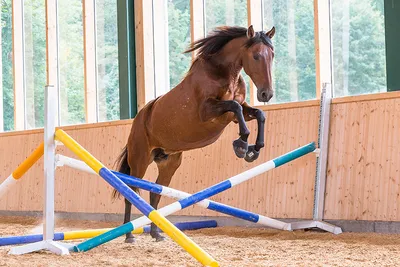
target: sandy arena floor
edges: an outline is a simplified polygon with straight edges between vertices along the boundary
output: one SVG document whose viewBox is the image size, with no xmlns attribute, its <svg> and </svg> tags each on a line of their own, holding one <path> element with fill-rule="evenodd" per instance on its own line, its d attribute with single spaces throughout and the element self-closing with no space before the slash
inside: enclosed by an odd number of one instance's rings
<svg viewBox="0 0 400 267">
<path fill-rule="evenodd" d="M 400 235 L 390 234 L 370 234 L 346 233 L 336 236 L 327 233 L 304 231 L 288 232 L 262 229 L 224 228 L 206 229 L 186 232 L 193 240 L 216 259 L 223 266 L 384 266 L 400 266 Z M 46 252 L 41 252 L 18 256 L 8 255 L 9 247 L 0 247 L 0 266 L 139 266 L 143 267 L 152 266 L 186 266 L 201 266 L 191 256 L 170 240 L 163 242 L 154 242 L 149 235 L 138 236 L 136 244 L 125 244 L 122 237 L 88 252 L 60 257 Z M 0 236 L 31 234 L 40 229 L 40 219 L 34 218 L 8 217 L 0 217 Z M 115 227 L 117 223 L 62 220 L 57 220 L 56 224 L 58 231 Z"/>
</svg>

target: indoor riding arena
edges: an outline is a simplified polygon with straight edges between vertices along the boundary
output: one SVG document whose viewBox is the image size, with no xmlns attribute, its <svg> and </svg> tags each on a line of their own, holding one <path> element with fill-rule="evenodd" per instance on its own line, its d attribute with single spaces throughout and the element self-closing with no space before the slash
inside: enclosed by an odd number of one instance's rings
<svg viewBox="0 0 400 267">
<path fill-rule="evenodd" d="M 1 4 L 0 69 L 0 266 L 163 266 L 168 267 L 215 266 L 400 266 L 400 157 L 400 85 L 398 45 L 400 41 L 400 2 L 392 0 L 59 0 L 2 0 Z"/>
</svg>

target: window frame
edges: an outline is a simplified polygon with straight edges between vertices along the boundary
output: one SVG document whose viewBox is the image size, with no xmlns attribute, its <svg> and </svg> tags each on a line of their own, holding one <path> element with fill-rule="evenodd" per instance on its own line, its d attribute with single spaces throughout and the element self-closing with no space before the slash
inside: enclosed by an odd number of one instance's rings
<svg viewBox="0 0 400 267">
<path fill-rule="evenodd" d="M 84 78 L 84 89 L 85 101 L 84 105 L 85 119 L 85 123 L 94 123 L 99 122 L 98 105 L 97 78 L 96 31 L 96 19 L 95 6 L 96 0 L 82 0 L 82 6 L 83 28 Z M 12 0 L 12 52 L 14 95 L 14 131 L 27 130 L 26 106 L 25 65 L 25 59 L 24 42 L 25 38 L 24 27 L 24 0 Z M 56 125 L 60 127 L 60 81 L 59 77 L 60 73 L 59 60 L 59 36 L 58 5 L 57 1 L 44 0 L 45 9 L 46 37 L 46 84 L 53 85 L 58 94 L 56 106 L 58 107 L 56 117 Z M 0 133 L 4 130 L 4 117 L 3 105 L 0 105 L 0 124 Z M 132 101 L 135 107 L 130 118 L 136 114 L 136 101 Z M 133 0 L 125 0 L 131 4 L 129 5 L 133 8 Z M 133 85 L 134 97 L 136 99 L 136 87 Z M 120 27 L 126 33 L 126 27 Z M 135 86 L 137 81 L 132 79 Z M 116 5 L 122 1 L 115 1 Z M 3 91 L 1 86 L 1 90 L 0 97 Z M 133 20 L 133 11 L 132 13 L 132 22 Z M 132 62 L 135 62 L 134 56 Z"/>
<path fill-rule="evenodd" d="M 165 0 L 125 0 L 116 2 L 118 21 L 118 39 L 120 98 L 120 119 L 126 119 L 133 118 L 140 109 L 149 101 L 166 92 L 169 87 L 168 70 L 168 55 L 158 56 L 169 52 L 165 48 L 168 43 L 168 30 L 167 25 L 161 29 L 157 28 L 157 34 L 164 37 L 164 42 L 154 38 L 155 19 L 167 20 L 166 9 L 167 5 Z M 316 79 L 316 99 L 312 100 L 290 102 L 291 105 L 303 102 L 319 100 L 321 89 L 324 83 L 330 83 L 334 89 L 332 50 L 331 9 L 330 0 L 314 0 L 314 32 Z M 96 29 L 95 0 L 83 0 L 82 5 L 84 36 L 84 57 L 85 111 L 86 123 L 95 123 L 99 120 L 98 112 L 96 49 Z M 12 52 L 14 95 L 14 130 L 25 130 L 27 126 L 26 115 L 25 71 L 15 71 L 24 69 L 24 0 L 12 0 Z M 59 94 L 59 79 L 58 22 L 57 1 L 45 0 L 46 32 L 46 69 L 47 84 L 53 85 Z M 190 0 L 190 23 L 191 41 L 205 36 L 205 0 Z M 247 9 L 248 25 L 253 25 L 257 31 L 263 28 L 263 0 L 247 0 Z M 363 95 L 336 97 L 333 101 L 337 102 L 358 99 L 368 99 L 397 96 L 399 92 L 389 92 L 389 85 L 386 92 Z M 262 107 L 267 105 L 258 102 L 254 93 L 255 87 L 251 81 L 250 85 L 251 105 Z M 3 131 L 4 117 L 3 105 L 0 105 L 0 131 Z M 156 57 L 161 58 L 161 64 L 157 60 L 157 66 L 167 64 L 158 70 L 154 63 Z M 60 125 L 60 107 L 58 98 L 58 104 L 57 125 Z M 267 106 L 283 105 L 288 103 L 273 103 Z M 128 38 L 122 38 L 128 32 L 132 35 Z M 161 70 L 164 75 L 157 75 Z M 0 95 L 4 91 L 0 87 Z"/>
</svg>

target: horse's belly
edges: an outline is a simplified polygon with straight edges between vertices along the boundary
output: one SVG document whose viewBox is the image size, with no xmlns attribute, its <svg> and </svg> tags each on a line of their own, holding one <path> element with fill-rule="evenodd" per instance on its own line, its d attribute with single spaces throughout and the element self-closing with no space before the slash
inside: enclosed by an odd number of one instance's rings
<svg viewBox="0 0 400 267">
<path fill-rule="evenodd" d="M 226 125 L 216 125 L 213 127 L 209 125 L 200 125 L 189 124 L 184 127 L 179 126 L 175 127 L 159 129 L 157 127 L 153 128 L 154 132 L 151 133 L 158 141 L 163 148 L 167 151 L 172 152 L 184 151 L 203 147 L 207 146 L 215 142 L 219 138 L 223 131 Z"/>
</svg>

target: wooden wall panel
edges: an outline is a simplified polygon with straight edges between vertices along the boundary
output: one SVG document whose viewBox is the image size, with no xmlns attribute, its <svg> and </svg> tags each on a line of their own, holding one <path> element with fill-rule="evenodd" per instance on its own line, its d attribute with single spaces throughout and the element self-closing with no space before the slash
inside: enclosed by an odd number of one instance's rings
<svg viewBox="0 0 400 267">
<path fill-rule="evenodd" d="M 272 158 L 312 141 L 316 141 L 318 122 L 318 106 L 307 106 L 309 107 L 283 109 L 267 111 L 266 138 L 266 146 L 258 161 L 250 164 L 236 158 L 232 148 L 232 141 L 237 138 L 237 125 L 233 124 L 229 126 L 219 140 L 211 146 L 185 153 L 183 163 L 172 182 L 172 187 L 193 193 L 230 177 Z M 312 203 L 315 166 L 315 155 L 309 155 L 243 184 L 212 199 L 273 217 L 291 217 L 310 218 L 312 213 Z M 56 210 L 70 212 L 123 213 L 123 200 L 112 201 L 110 197 L 112 190 L 101 178 L 64 167 L 56 171 Z M 98 124 L 96 127 L 79 126 L 73 127 L 66 127 L 66 131 L 90 152 L 107 166 L 111 167 L 126 141 L 130 130 L 130 121 Z M 43 162 L 41 161 L 22 178 L 20 185 L 9 192 L 4 200 L 0 201 L 0 210 L 23 210 L 36 211 L 42 209 L 43 173 Z M 0 180 L 4 180 L 12 171 L 42 140 L 42 132 L 37 130 L 18 135 L 0 134 L 0 159 L 2 163 Z M 192 207 L 178 214 L 193 215 L 218 215 L 217 213 L 196 207 Z M 154 163 L 149 168 L 145 178 L 152 181 L 156 179 L 157 171 Z M 253 143 L 256 135 L 256 122 L 249 123 L 252 133 L 250 139 Z M 65 147 L 59 147 L 58 151 L 68 156 L 73 156 Z M 148 192 L 142 192 L 142 196 L 148 201 Z M 172 201 L 162 199 L 161 206 Z"/>
<path fill-rule="evenodd" d="M 334 104 L 332 110 L 332 119 L 330 137 L 326 204 L 325 209 L 325 219 L 400 221 L 400 211 L 397 207 L 400 203 L 400 140 L 399 136 L 400 122 L 400 98 L 373 101 L 366 101 Z"/>
</svg>

